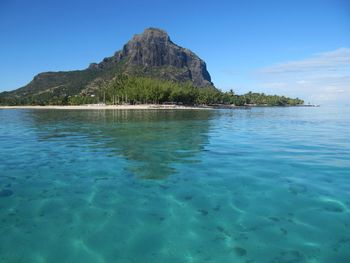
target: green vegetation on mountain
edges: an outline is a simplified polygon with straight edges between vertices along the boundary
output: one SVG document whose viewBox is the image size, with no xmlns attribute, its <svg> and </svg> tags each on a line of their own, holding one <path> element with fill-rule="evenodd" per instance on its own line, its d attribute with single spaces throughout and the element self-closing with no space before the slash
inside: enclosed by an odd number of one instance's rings
<svg viewBox="0 0 350 263">
<path fill-rule="evenodd" d="M 196 87 L 190 82 L 184 83 L 164 80 L 146 77 L 139 77 L 122 74 L 117 76 L 108 82 L 101 81 L 95 84 L 100 87 L 85 91 L 87 92 L 76 95 L 63 95 L 59 93 L 55 93 L 56 90 L 41 93 L 41 94 L 18 100 L 12 98 L 11 100 L 2 100 L 0 97 L 0 104 L 11 105 L 76 105 L 101 103 L 112 104 L 122 104 L 126 103 L 133 104 L 148 104 L 152 103 L 157 104 L 169 103 L 189 105 L 209 105 L 218 104 L 242 106 L 249 104 L 275 106 L 298 105 L 304 102 L 298 99 L 293 99 L 281 96 L 271 96 L 263 94 L 250 92 L 244 95 L 235 95 L 232 91 L 228 92 L 223 92 L 213 87 L 208 87 L 200 88 Z"/>
</svg>

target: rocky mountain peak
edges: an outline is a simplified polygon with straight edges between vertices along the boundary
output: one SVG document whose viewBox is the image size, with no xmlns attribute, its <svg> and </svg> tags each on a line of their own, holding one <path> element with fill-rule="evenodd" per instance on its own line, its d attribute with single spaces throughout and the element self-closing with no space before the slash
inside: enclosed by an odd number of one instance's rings
<svg viewBox="0 0 350 263">
<path fill-rule="evenodd" d="M 145 29 L 143 33 L 135 35 L 133 39 L 135 41 L 140 41 L 144 40 L 151 41 L 164 41 L 162 42 L 170 41 L 170 39 L 166 31 L 162 30 L 163 29 L 153 28 L 152 27 L 150 28 Z"/>
<path fill-rule="evenodd" d="M 148 28 L 141 34 L 135 35 L 123 48 L 121 52 L 116 53 L 117 60 L 126 59 L 129 70 L 135 66 L 142 67 L 145 73 L 163 68 L 159 76 L 157 77 L 179 81 L 191 81 L 198 87 L 210 86 L 212 85 L 210 76 L 206 68 L 205 62 L 192 52 L 173 43 L 167 33 L 163 30 L 155 28 Z"/>
</svg>

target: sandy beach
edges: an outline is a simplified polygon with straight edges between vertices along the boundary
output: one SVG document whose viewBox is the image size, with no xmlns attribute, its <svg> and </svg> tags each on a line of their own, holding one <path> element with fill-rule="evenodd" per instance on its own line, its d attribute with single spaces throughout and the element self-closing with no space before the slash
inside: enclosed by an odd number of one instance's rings
<svg viewBox="0 0 350 263">
<path fill-rule="evenodd" d="M 0 109 L 46 109 L 69 110 L 142 110 L 157 109 L 155 110 L 162 109 L 168 109 L 189 110 L 187 109 L 195 110 L 212 109 L 212 107 L 204 106 L 199 107 L 193 106 L 171 105 L 163 105 L 151 104 L 129 105 L 114 105 L 94 104 L 89 105 L 58 105 L 36 106 L 0 106 Z"/>
</svg>

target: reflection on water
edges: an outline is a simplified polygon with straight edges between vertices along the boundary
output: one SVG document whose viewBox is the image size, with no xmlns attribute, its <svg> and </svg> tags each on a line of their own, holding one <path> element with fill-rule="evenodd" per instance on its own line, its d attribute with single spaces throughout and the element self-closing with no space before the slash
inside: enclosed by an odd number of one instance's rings
<svg viewBox="0 0 350 263">
<path fill-rule="evenodd" d="M 210 121 L 214 113 L 208 110 L 188 111 L 156 111 L 105 110 L 93 111 L 54 111 L 34 111 L 29 115 L 32 119 L 32 124 L 36 127 L 39 140 L 64 140 L 69 141 L 71 147 L 77 147 L 88 144 L 91 151 L 96 150 L 107 152 L 107 154 L 125 158 L 130 161 L 134 161 L 133 165 L 128 168 L 132 173 L 138 177 L 152 179 L 161 179 L 177 172 L 175 167 L 177 163 L 185 163 L 198 162 L 196 155 L 208 141 L 208 131 L 210 127 Z"/>
</svg>

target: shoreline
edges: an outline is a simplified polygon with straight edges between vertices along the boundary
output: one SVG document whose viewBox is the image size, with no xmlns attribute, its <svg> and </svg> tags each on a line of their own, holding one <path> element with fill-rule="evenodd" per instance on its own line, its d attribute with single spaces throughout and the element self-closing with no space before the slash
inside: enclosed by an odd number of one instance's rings
<svg viewBox="0 0 350 263">
<path fill-rule="evenodd" d="M 210 110 L 215 108 L 208 106 L 194 106 L 172 105 L 163 105 L 151 104 L 129 105 L 112 105 L 94 104 L 89 105 L 56 105 L 34 106 L 0 106 L 0 109 L 40 109 L 44 110 L 46 109 L 69 110 L 148 110 L 152 109 L 157 110 L 161 109 L 162 110 L 166 109 L 187 110 Z"/>
<path fill-rule="evenodd" d="M 32 106 L 0 106 L 0 110 L 3 109 L 39 109 L 43 110 L 47 109 L 66 110 L 174 110 L 202 110 L 225 109 L 246 109 L 264 107 L 319 107 L 319 105 L 307 105 L 309 104 L 301 105 L 294 105 L 278 106 L 256 105 L 237 106 L 229 105 L 210 105 L 196 106 L 174 105 L 148 104 L 130 105 L 115 105 L 93 104 L 89 104 L 85 105 L 52 105 L 38 106 L 40 105 Z"/>
</svg>

